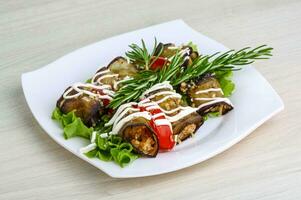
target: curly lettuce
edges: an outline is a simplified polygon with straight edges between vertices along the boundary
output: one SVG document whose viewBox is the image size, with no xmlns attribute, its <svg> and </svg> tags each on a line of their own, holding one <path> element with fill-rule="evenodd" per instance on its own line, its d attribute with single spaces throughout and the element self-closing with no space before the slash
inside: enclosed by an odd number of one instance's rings
<svg viewBox="0 0 301 200">
<path fill-rule="evenodd" d="M 116 135 L 112 135 L 106 138 L 102 138 L 99 134 L 96 134 L 96 138 L 95 142 L 96 144 L 96 148 L 84 154 L 90 158 L 97 158 L 104 161 L 113 161 L 119 165 L 119 166 L 123 167 L 134 161 L 134 160 L 138 158 L 138 155 L 134 153 L 133 146 L 129 143 L 122 141 L 122 138 Z M 64 114 L 56 107 L 52 114 L 52 119 L 56 120 L 62 125 L 65 139 L 68 139 L 74 137 L 81 137 L 87 139 L 91 139 L 92 133 L 93 131 L 97 131 L 99 133 L 109 129 L 103 125 L 108 121 L 108 116 L 102 116 L 102 121 L 96 128 L 90 127 L 90 128 L 85 125 L 80 118 L 76 116 L 74 111 Z"/>
<path fill-rule="evenodd" d="M 191 41 L 186 45 L 192 48 L 192 50 L 198 52 L 198 48 L 196 44 L 195 44 Z"/>
<path fill-rule="evenodd" d="M 218 112 L 211 112 L 203 116 L 203 120 L 205 121 L 209 119 L 209 118 L 213 118 L 221 116 L 220 113 L 221 112 L 216 111 Z"/>
<path fill-rule="evenodd" d="M 75 112 L 73 111 L 66 114 L 64 114 L 57 108 L 56 107 L 52 114 L 52 119 L 59 121 L 63 128 L 65 140 L 73 137 L 80 137 L 88 139 L 90 139 L 90 136 L 93 131 L 93 127 L 89 128 L 84 124 L 80 118 L 76 117 Z"/>
<path fill-rule="evenodd" d="M 220 84 L 221 88 L 223 91 L 225 97 L 228 97 L 232 95 L 235 89 L 235 85 L 233 81 L 231 80 L 233 76 L 233 72 L 231 71 L 228 71 L 224 72 L 217 72 L 215 75 Z"/>
<path fill-rule="evenodd" d="M 99 137 L 101 136 L 97 134 L 96 139 L 96 145 L 97 145 L 96 149 L 95 149 L 85 154 L 89 157 L 96 157 L 104 161 L 113 161 L 119 165 L 119 166 L 123 167 L 134 161 L 134 160 L 138 158 L 138 155 L 133 152 L 133 148 L 131 144 L 123 141 L 121 137 L 114 135 L 110 135 L 109 137 L 105 138 Z"/>
</svg>

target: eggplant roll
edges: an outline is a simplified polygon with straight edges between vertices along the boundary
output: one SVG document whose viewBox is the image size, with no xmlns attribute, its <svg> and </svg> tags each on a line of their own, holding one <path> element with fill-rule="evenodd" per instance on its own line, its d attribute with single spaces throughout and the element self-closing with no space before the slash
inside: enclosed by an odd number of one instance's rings
<svg viewBox="0 0 301 200">
<path fill-rule="evenodd" d="M 177 143 L 178 143 L 186 139 L 194 134 L 197 130 L 203 123 L 203 117 L 201 117 L 198 113 L 194 112 L 184 117 L 178 121 L 172 123 L 173 131 L 174 136 L 175 134 L 175 139 Z"/>
<path fill-rule="evenodd" d="M 177 142 L 184 140 L 195 133 L 197 129 L 201 126 L 203 122 L 203 118 L 195 111 L 195 109 L 189 106 L 184 106 L 181 99 L 181 95 L 175 92 L 172 87 L 169 83 L 162 83 L 152 88 L 161 88 L 153 91 L 151 88 L 149 93 L 144 95 L 144 97 L 150 99 L 150 101 L 158 104 L 160 108 L 164 113 L 166 117 L 171 123 L 173 131 L 173 135 L 177 138 Z"/>
<path fill-rule="evenodd" d="M 104 110 L 102 102 L 98 99 L 89 96 L 84 94 L 82 94 L 74 98 L 67 98 L 69 99 L 64 98 L 64 95 L 61 96 L 57 102 L 57 106 L 61 111 L 62 113 L 66 114 L 72 111 L 75 111 L 75 115 L 80 118 L 84 123 L 85 125 L 90 126 L 94 126 L 98 121 Z M 74 95 L 78 94 L 75 90 L 71 90 L 68 95 Z M 72 88 L 70 87 L 65 90 L 64 94 L 69 90 Z"/>
<path fill-rule="evenodd" d="M 110 87 L 110 89 L 114 90 L 116 86 L 115 85 L 118 80 L 119 80 L 118 76 L 120 75 L 111 72 L 108 68 L 104 67 L 100 69 L 99 69 L 92 78 L 91 81 L 91 83 L 101 85 L 106 85 Z"/>
<path fill-rule="evenodd" d="M 169 58 L 176 54 L 176 52 L 180 49 L 176 47 L 175 44 L 171 43 L 165 43 L 167 44 L 159 43 L 155 51 L 154 56 L 158 56 L 162 57 Z M 160 53 L 161 51 L 161 55 Z"/>
<path fill-rule="evenodd" d="M 181 95 L 178 94 L 173 92 L 172 90 L 162 90 L 164 89 L 156 91 L 150 95 L 149 96 L 149 97 L 152 102 L 157 102 L 161 109 L 162 109 L 167 112 L 164 113 L 170 116 L 177 114 L 179 111 L 179 109 L 178 109 L 181 105 L 182 101 L 181 100 Z"/>
<path fill-rule="evenodd" d="M 150 126 L 148 120 L 142 117 L 138 117 L 133 119 L 132 120 L 125 123 L 119 133 L 123 139 L 131 144 L 137 153 L 149 157 L 156 157 L 157 154 L 159 149 L 159 146 L 157 137 L 154 131 Z"/>
<path fill-rule="evenodd" d="M 169 43 L 163 44 L 164 43 L 159 43 L 155 51 L 154 56 L 158 56 L 167 58 L 171 58 L 173 56 L 179 51 L 181 52 L 182 51 L 184 57 L 186 57 L 183 65 L 186 66 L 191 65 L 194 60 L 199 56 L 199 54 L 198 52 L 193 50 L 190 46 L 184 45 L 178 46 L 178 47 L 174 44 L 173 43 Z"/>
<path fill-rule="evenodd" d="M 138 72 L 136 68 L 136 66 L 131 63 L 127 62 L 129 61 L 123 57 L 116 57 L 116 58 L 111 61 L 111 63 L 106 67 L 113 73 L 118 74 L 121 79 L 123 79 L 128 76 L 129 77 L 135 76 L 134 75 Z"/>
<path fill-rule="evenodd" d="M 130 77 L 134 76 L 137 72 L 137 70 L 135 66 L 127 61 L 125 58 L 121 57 L 117 57 L 111 61 L 109 65 L 98 70 L 92 78 L 91 81 L 93 84 L 106 85 L 111 87 L 111 89 L 115 91 L 119 89 L 119 83 L 123 80 Z"/>
<path fill-rule="evenodd" d="M 206 115 L 207 113 L 214 112 L 218 112 L 222 115 L 226 114 L 228 112 L 233 109 L 233 106 L 229 99 L 224 97 L 224 95 L 219 83 L 217 79 L 211 76 L 210 77 L 206 77 L 189 87 L 190 88 L 186 91 L 191 101 L 192 108 L 193 107 L 199 108 L 198 109 L 198 113 L 201 115 Z"/>
</svg>

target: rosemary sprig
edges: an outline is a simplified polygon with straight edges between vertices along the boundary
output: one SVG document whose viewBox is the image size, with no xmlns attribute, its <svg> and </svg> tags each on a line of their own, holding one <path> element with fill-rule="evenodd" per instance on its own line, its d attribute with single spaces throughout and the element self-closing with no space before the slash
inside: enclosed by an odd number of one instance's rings
<svg viewBox="0 0 301 200">
<path fill-rule="evenodd" d="M 128 46 L 132 49 L 124 54 L 129 58 L 131 62 L 135 63 L 139 68 L 140 69 L 149 70 L 149 69 L 152 64 L 159 56 L 162 53 L 163 49 L 164 48 L 160 48 L 157 56 L 155 56 L 155 53 L 158 48 L 157 40 L 155 37 L 155 40 L 153 50 L 151 53 L 149 53 L 146 47 L 145 43 L 143 39 L 141 39 L 142 47 L 141 47 L 136 44 L 132 44 Z"/>
<path fill-rule="evenodd" d="M 182 56 L 178 51 L 167 66 L 166 64 L 161 70 L 154 71 L 150 70 L 144 70 L 140 72 L 132 79 L 127 80 L 122 83 L 123 86 L 116 92 L 113 100 L 111 101 L 110 106 L 111 108 L 115 109 L 117 108 L 124 103 L 138 100 L 139 98 L 145 90 L 149 88 L 158 83 L 163 82 L 169 80 L 178 73 L 179 73 L 184 62 L 184 60 Z"/>
<path fill-rule="evenodd" d="M 123 82 L 123 86 L 115 93 L 115 97 L 110 104 L 111 108 L 115 109 L 124 103 L 138 100 L 144 91 L 156 84 L 165 81 L 170 81 L 173 86 L 176 86 L 183 82 L 199 78 L 206 74 L 211 73 L 239 70 L 241 66 L 250 64 L 259 59 L 267 59 L 272 55 L 271 53 L 273 48 L 268 47 L 264 45 L 252 49 L 248 47 L 237 51 L 231 50 L 221 54 L 219 52 L 212 55 L 202 56 L 198 57 L 190 66 L 183 67 L 184 59 L 180 52 L 177 52 L 170 62 L 161 69 L 154 71 L 149 70 L 151 59 L 157 47 L 157 41 L 155 40 L 154 50 L 150 55 L 146 48 L 143 39 L 142 41 L 142 48 L 135 44 L 130 45 L 132 51 L 127 52 L 126 55 L 130 58 L 132 62 L 144 64 L 145 66 L 144 70 L 140 71 L 134 78 Z"/>
<path fill-rule="evenodd" d="M 272 53 L 273 48 L 263 45 L 252 49 L 249 47 L 244 48 L 238 51 L 230 50 L 224 53 L 220 54 L 221 53 L 216 53 L 212 55 L 202 56 L 198 57 L 191 65 L 185 68 L 179 76 L 171 80 L 170 80 L 172 85 L 175 86 L 183 82 L 197 78 L 205 74 L 218 72 L 221 71 L 235 71 L 241 69 L 239 66 L 247 65 L 252 63 L 256 60 L 261 59 L 267 59 L 272 56 L 271 51 Z"/>
</svg>

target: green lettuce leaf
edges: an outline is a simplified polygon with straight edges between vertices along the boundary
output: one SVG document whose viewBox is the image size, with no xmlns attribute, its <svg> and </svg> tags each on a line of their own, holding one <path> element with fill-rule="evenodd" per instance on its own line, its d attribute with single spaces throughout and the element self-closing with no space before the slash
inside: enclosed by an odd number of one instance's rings
<svg viewBox="0 0 301 200">
<path fill-rule="evenodd" d="M 235 85 L 233 81 L 231 80 L 233 76 L 233 72 L 232 71 L 229 71 L 225 72 L 217 72 L 215 75 L 221 86 L 221 88 L 223 91 L 225 97 L 228 97 L 232 95 L 235 89 Z"/>
<path fill-rule="evenodd" d="M 100 150 L 104 150 L 105 151 L 109 149 L 108 140 L 106 138 L 102 138 L 98 136 L 96 142 L 97 140 L 97 145 Z"/>
<path fill-rule="evenodd" d="M 92 82 L 92 78 L 88 79 L 84 82 L 88 83 L 91 83 Z"/>
<path fill-rule="evenodd" d="M 133 149 L 132 145 L 129 143 L 125 142 L 119 145 L 119 149 L 124 151 L 131 152 Z"/>
<path fill-rule="evenodd" d="M 62 116 L 62 112 L 59 110 L 60 109 L 56 107 L 52 113 L 52 117 L 50 117 L 54 120 L 61 121 Z"/>
<path fill-rule="evenodd" d="M 84 124 L 80 118 L 75 117 L 75 119 L 70 123 L 66 125 L 65 124 L 64 131 L 64 137 L 67 139 L 78 136 L 78 137 L 82 137 L 88 139 L 90 139 L 90 136 L 93 131 L 93 127 L 89 128 L 86 126 Z"/>
<path fill-rule="evenodd" d="M 121 137 L 114 135 L 112 135 L 106 138 L 101 138 L 98 134 L 97 136 L 96 141 L 98 153 L 94 156 L 97 157 L 101 160 L 106 161 L 110 161 L 112 160 L 120 166 L 123 167 L 130 163 L 136 159 L 139 157 L 133 152 L 133 148 L 131 144 L 126 142 L 123 142 Z"/>
<path fill-rule="evenodd" d="M 221 114 L 217 111 L 218 112 L 211 112 L 203 116 L 204 121 L 208 120 L 209 118 L 213 118 L 221 116 L 219 115 Z"/>
<path fill-rule="evenodd" d="M 90 158 L 94 158 L 97 154 L 98 153 L 97 149 L 95 149 L 86 153 L 85 154 L 86 156 Z"/>
<path fill-rule="evenodd" d="M 130 163 L 134 160 L 138 158 L 138 156 L 133 154 L 129 152 L 124 149 L 120 151 L 119 152 L 117 157 L 117 161 L 121 167 L 125 167 L 124 166 L 129 164 Z"/>
<path fill-rule="evenodd" d="M 52 119 L 57 120 L 62 126 L 64 131 L 64 135 L 65 139 L 69 139 L 69 138 L 78 136 L 81 137 L 88 139 L 89 139 L 92 132 L 93 132 L 93 128 L 89 128 L 84 124 L 80 118 L 76 117 L 75 112 L 73 111 L 66 114 L 64 114 L 57 108 L 56 107 L 52 114 Z"/>
<path fill-rule="evenodd" d="M 115 161 L 118 163 L 118 156 L 120 151 L 119 151 L 118 147 L 114 147 L 116 148 L 111 148 L 110 151 L 110 155 L 111 153 L 112 157 L 114 160 Z"/>
<path fill-rule="evenodd" d="M 109 151 L 99 150 L 97 154 L 97 156 L 100 160 L 107 161 L 111 161 L 112 159 L 112 153 Z"/>
<path fill-rule="evenodd" d="M 186 45 L 192 48 L 194 52 L 195 51 L 198 52 L 198 48 L 196 44 L 195 44 L 191 41 Z"/>
<path fill-rule="evenodd" d="M 129 143 L 122 141 L 122 138 L 116 135 L 112 135 L 106 138 L 101 138 L 98 133 L 96 136 L 96 142 L 97 148 L 88 152 L 84 154 L 90 158 L 97 158 L 104 161 L 113 161 L 119 165 L 119 166 L 123 167 L 127 165 L 139 157 L 134 152 L 132 145 Z M 56 120 L 62 125 L 64 132 L 64 137 L 67 139 L 78 136 L 83 138 L 90 139 L 91 135 L 94 130 L 98 132 L 104 131 L 108 132 L 111 127 L 105 127 L 104 124 L 109 121 L 108 116 L 102 116 L 102 123 L 98 124 L 98 126 L 94 128 L 85 126 L 81 119 L 76 116 L 74 111 L 64 114 L 56 107 L 52 114 L 52 119 Z"/>
</svg>

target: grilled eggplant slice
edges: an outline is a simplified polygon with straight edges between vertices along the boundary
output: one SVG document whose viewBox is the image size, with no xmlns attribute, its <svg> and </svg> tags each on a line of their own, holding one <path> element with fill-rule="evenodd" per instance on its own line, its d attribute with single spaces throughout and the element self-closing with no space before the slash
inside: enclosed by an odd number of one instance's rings
<svg viewBox="0 0 301 200">
<path fill-rule="evenodd" d="M 211 76 L 207 77 L 205 77 L 196 83 L 189 87 L 188 91 L 188 95 L 191 99 L 192 104 L 191 105 L 198 108 L 198 113 L 201 115 L 206 115 L 207 113 L 214 112 L 218 112 L 222 115 L 226 114 L 228 112 L 233 109 L 233 107 L 229 99 L 224 97 L 222 90 L 219 83 L 217 79 Z"/>
<path fill-rule="evenodd" d="M 126 123 L 121 130 L 119 134 L 120 134 L 123 139 L 131 144 L 135 150 L 136 151 L 140 154 L 149 157 L 156 157 L 157 153 L 158 153 L 159 147 L 158 140 L 156 135 L 152 128 L 149 126 L 149 122 L 145 119 L 141 117 L 132 120 Z"/>
<path fill-rule="evenodd" d="M 57 106 L 60 110 L 62 113 L 66 114 L 70 112 L 75 110 L 75 115 L 81 119 L 85 125 L 90 126 L 88 127 L 93 126 L 97 123 L 104 111 L 104 109 L 103 105 L 101 101 L 83 94 L 77 97 L 78 98 L 64 99 L 63 95 L 61 96 L 57 102 Z M 77 93 L 74 90 L 70 92 L 71 95 Z M 71 87 L 67 88 L 65 92 L 70 88 Z"/>
<path fill-rule="evenodd" d="M 165 43 L 167 44 L 159 43 L 155 51 L 154 56 L 158 56 L 168 58 L 172 56 L 176 53 L 178 49 L 175 45 L 176 44 L 170 43 Z M 161 55 L 160 53 L 161 51 Z"/>
<path fill-rule="evenodd" d="M 217 103 L 216 103 L 202 107 L 198 109 L 198 113 L 203 116 L 209 113 L 214 112 L 219 112 L 221 116 L 226 114 L 233 109 L 232 103 L 231 105 L 229 102 L 222 101 Z"/>
<path fill-rule="evenodd" d="M 184 53 L 185 58 L 185 62 L 183 64 L 184 68 L 185 67 L 192 65 L 193 61 L 199 57 L 199 53 L 198 52 L 193 50 L 192 47 L 188 46 L 182 46 L 182 48 L 180 49 L 184 50 L 182 49 L 187 49 L 187 48 L 189 49 L 185 55 Z"/>
<path fill-rule="evenodd" d="M 108 68 L 104 67 L 100 69 L 96 72 L 96 73 L 92 79 L 92 83 L 97 84 L 103 85 L 107 85 L 111 86 L 112 89 L 114 89 L 114 84 L 118 81 L 119 77 L 119 75 L 111 72 L 111 71 L 108 70 Z"/>
<path fill-rule="evenodd" d="M 176 48 L 175 44 L 169 43 L 165 44 L 163 44 L 163 50 L 161 54 L 160 53 L 160 57 L 170 58 L 171 57 L 176 54 L 176 53 L 178 50 L 178 48 Z"/>
<path fill-rule="evenodd" d="M 95 84 L 106 85 L 110 86 L 112 90 L 116 91 L 117 89 L 118 91 L 119 86 L 118 82 L 126 78 L 134 76 L 137 72 L 137 70 L 134 64 L 128 62 L 125 58 L 121 57 L 117 57 L 111 61 L 109 65 L 98 70 L 94 76 L 92 77 L 91 82 Z"/>
<path fill-rule="evenodd" d="M 138 71 L 137 71 L 136 67 L 132 63 L 128 63 L 128 61 L 123 57 L 119 57 L 121 56 L 117 57 L 111 61 L 107 68 L 112 72 L 112 73 L 120 75 L 118 77 L 122 79 L 127 76 L 130 77 L 134 76 Z"/>
<path fill-rule="evenodd" d="M 182 103 L 181 98 L 168 98 L 162 102 L 159 101 L 168 95 L 162 95 L 158 95 L 150 99 L 152 101 L 157 102 L 161 102 L 158 105 L 163 109 L 167 111 L 173 110 L 179 107 L 181 104 Z M 165 89 L 162 89 L 155 91 L 146 96 L 149 97 L 157 93 L 166 91 L 170 91 L 172 90 Z M 173 113 L 176 114 L 176 113 L 177 112 Z"/>
<path fill-rule="evenodd" d="M 189 46 L 182 46 L 178 47 L 174 44 L 172 43 L 162 44 L 164 43 L 159 43 L 155 51 L 154 56 L 158 56 L 162 57 L 169 58 L 175 55 L 177 51 L 186 49 L 188 48 L 189 50 L 184 54 L 183 55 L 184 57 L 188 56 L 188 60 L 187 57 L 183 65 L 184 67 L 187 66 L 191 65 L 192 63 L 199 55 L 197 51 L 193 51 L 193 49 Z M 162 47 L 163 48 L 162 53 L 161 51 Z M 161 53 L 159 56 L 160 51 Z"/>
<path fill-rule="evenodd" d="M 190 114 L 176 122 L 172 124 L 173 129 L 173 133 L 176 137 L 177 138 L 176 142 L 178 143 L 184 140 L 193 135 L 196 131 L 203 123 L 203 117 L 201 117 L 198 113 L 194 112 L 195 113 Z"/>
<path fill-rule="evenodd" d="M 191 60 L 193 61 L 197 58 L 199 57 L 199 53 L 196 51 L 192 51 L 190 55 Z"/>
</svg>

